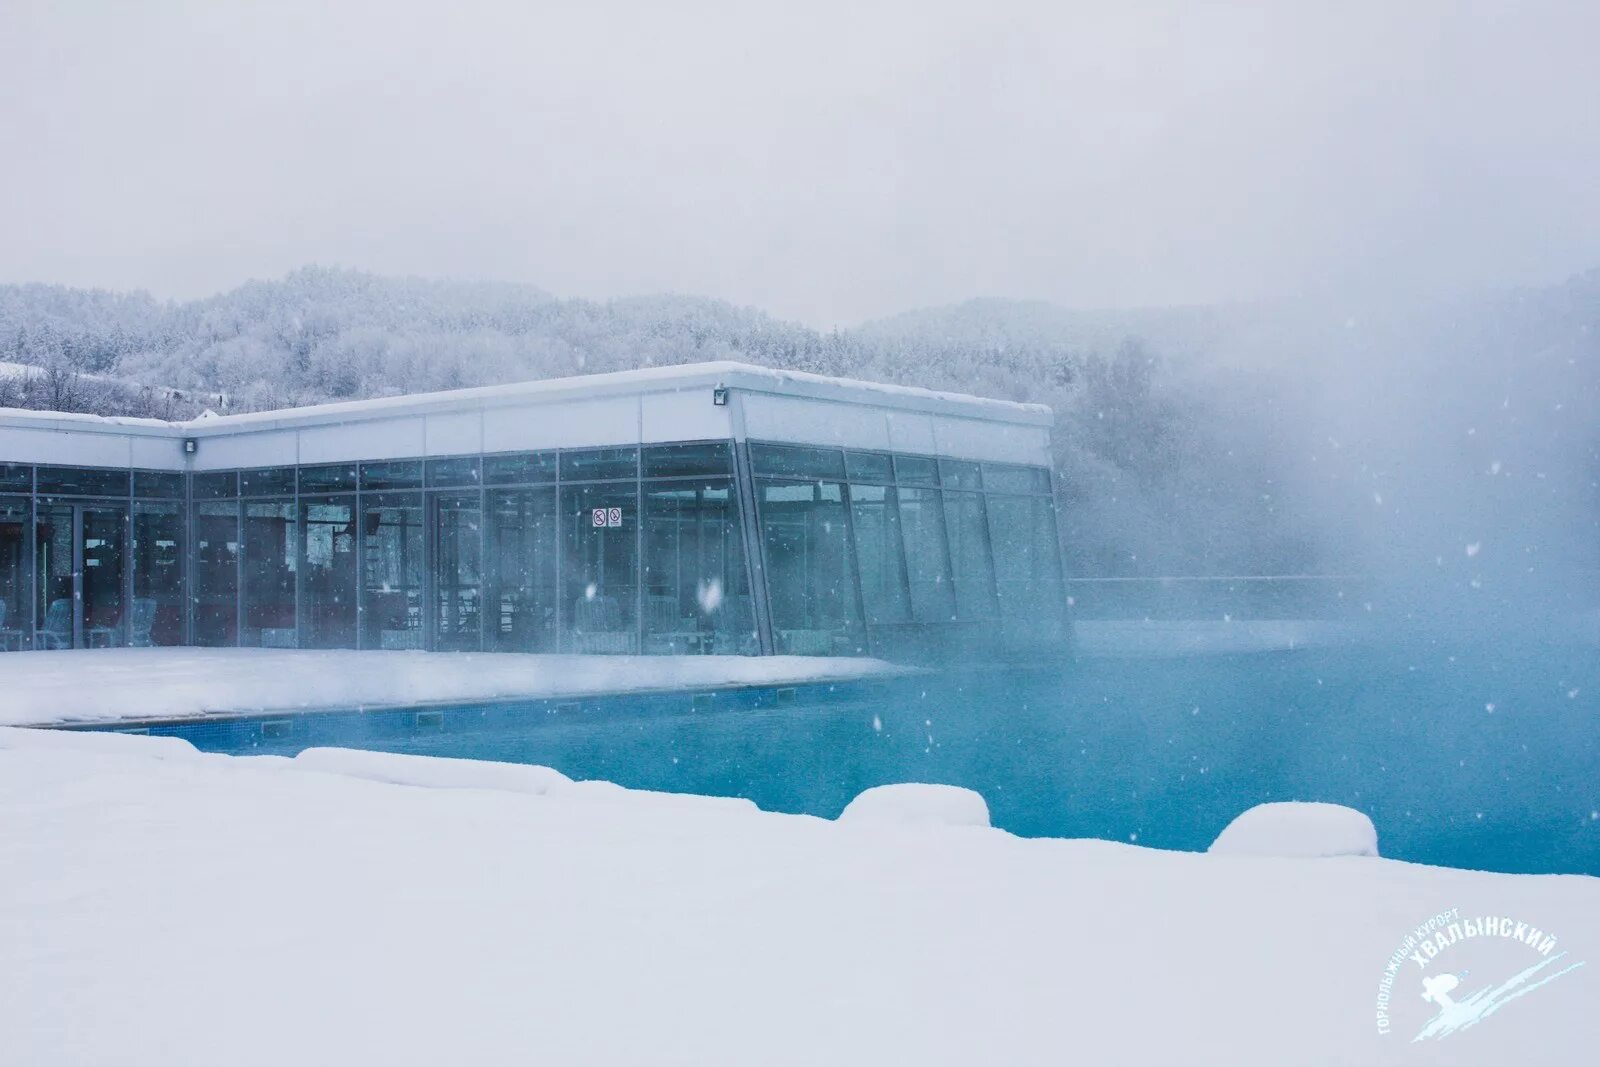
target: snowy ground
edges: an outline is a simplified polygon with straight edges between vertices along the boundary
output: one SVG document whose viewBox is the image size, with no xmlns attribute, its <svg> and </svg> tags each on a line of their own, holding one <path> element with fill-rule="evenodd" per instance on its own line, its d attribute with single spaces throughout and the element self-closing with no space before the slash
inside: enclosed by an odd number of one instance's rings
<svg viewBox="0 0 1600 1067">
<path fill-rule="evenodd" d="M 756 684 L 791 684 L 888 676 L 905 672 L 882 661 L 846 658 L 702 656 L 668 657 L 618 656 L 571 656 L 393 651 L 326 651 L 247 649 L 159 648 L 0 653 L 0 725 L 189 716 L 211 713 L 525 697 L 566 696 Z"/>
<path fill-rule="evenodd" d="M 1600 1031 L 1593 1008 L 1600 978 L 1600 879 L 1505 876 L 1420 867 L 1375 858 L 1269 859 L 1161 852 L 1107 842 L 1022 840 L 981 826 L 860 818 L 841 823 L 764 813 L 737 801 L 666 797 L 572 782 L 537 768 L 326 751 L 296 760 L 200 755 L 176 739 L 0 730 L 0 1063 L 25 1065 L 646 1064 L 1261 1064 L 1590 1062 Z M 1410 1033 L 1378 1036 L 1373 1017 L 1378 981 L 1397 944 L 1422 921 L 1447 909 L 1535 922 L 1588 965 L 1439 1043 L 1410 1045 Z M 1417 977 L 1402 971 L 1396 1000 L 1417 997 Z"/>
</svg>

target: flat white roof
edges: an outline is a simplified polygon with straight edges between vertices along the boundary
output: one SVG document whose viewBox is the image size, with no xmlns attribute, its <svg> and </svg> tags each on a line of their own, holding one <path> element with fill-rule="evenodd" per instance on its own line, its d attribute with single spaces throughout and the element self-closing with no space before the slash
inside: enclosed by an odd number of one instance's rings
<svg viewBox="0 0 1600 1067">
<path fill-rule="evenodd" d="M 0 425 L 128 435 L 209 437 L 234 432 L 293 428 L 411 415 L 562 402 L 625 395 L 679 391 L 725 385 L 734 390 L 825 401 L 868 404 L 875 407 L 1045 427 L 1054 424 L 1051 408 L 966 395 L 767 368 L 726 361 L 650 368 L 202 418 L 180 422 L 0 408 Z"/>
</svg>

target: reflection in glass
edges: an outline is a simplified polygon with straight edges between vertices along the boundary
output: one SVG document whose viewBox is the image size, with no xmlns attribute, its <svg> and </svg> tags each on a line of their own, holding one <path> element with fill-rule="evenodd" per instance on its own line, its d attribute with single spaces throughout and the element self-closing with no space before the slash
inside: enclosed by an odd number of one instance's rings
<svg viewBox="0 0 1600 1067">
<path fill-rule="evenodd" d="M 357 589 L 354 498 L 300 501 L 305 539 L 301 559 L 304 571 L 299 633 L 301 648 L 355 648 L 357 635 Z"/>
<path fill-rule="evenodd" d="M 737 503 L 730 481 L 722 479 L 703 481 L 648 483 L 645 489 L 645 652 L 655 654 L 756 654 L 758 648 L 748 584 Z"/>
<path fill-rule="evenodd" d="M 442 650 L 478 650 L 481 644 L 480 610 L 482 534 L 479 494 L 473 493 L 433 494 L 435 526 L 436 631 L 435 648 Z"/>
<path fill-rule="evenodd" d="M 775 642 L 780 653 L 803 655 L 852 655 L 865 653 L 864 634 L 851 566 L 842 483 L 829 481 L 797 482 L 762 479 L 756 483 Z"/>
<path fill-rule="evenodd" d="M 913 619 L 921 623 L 949 623 L 956 614 L 940 490 L 902 487 L 898 491 L 899 507 L 909 581 Z"/>
<path fill-rule="evenodd" d="M 610 654 L 638 653 L 637 570 L 638 502 L 636 484 L 631 482 L 569 486 L 562 489 L 561 504 L 565 527 L 563 555 L 565 625 L 570 650 L 577 653 Z"/>
<path fill-rule="evenodd" d="M 133 597 L 129 613 L 127 641 L 133 647 L 169 646 L 182 644 L 183 538 L 182 506 L 175 502 L 150 503 L 140 502 L 134 505 L 132 532 L 133 564 Z"/>
<path fill-rule="evenodd" d="M 997 615 L 994 588 L 994 579 L 987 538 L 987 523 L 983 497 L 978 493 L 946 490 L 944 498 L 957 617 L 965 621 L 992 619 Z M 975 463 L 958 466 L 976 469 Z"/>
<path fill-rule="evenodd" d="M 487 495 L 488 523 L 488 596 L 493 614 L 489 621 L 488 648 L 499 651 L 556 652 L 556 562 L 558 543 L 556 492 L 553 488 L 490 491 Z"/>
<path fill-rule="evenodd" d="M 910 621 L 911 613 L 899 516 L 895 488 L 885 486 L 850 484 L 852 527 L 866 620 L 869 625 L 902 624 Z"/>
<path fill-rule="evenodd" d="M 267 647 L 296 647 L 296 578 L 299 559 L 299 535 L 295 505 L 289 501 L 249 501 L 244 506 L 243 609 L 244 620 L 241 645 Z"/>
<path fill-rule="evenodd" d="M 204 646 L 231 646 L 237 643 L 239 524 L 237 503 L 205 501 L 195 504 L 195 542 L 194 638 L 196 644 Z"/>
<path fill-rule="evenodd" d="M 15 651 L 28 647 L 31 611 L 27 591 L 26 537 L 28 526 L 29 502 L 26 498 L 0 498 L 0 651 Z"/>
<path fill-rule="evenodd" d="M 370 649 L 419 649 L 423 646 L 424 562 L 424 529 L 422 499 L 418 494 L 365 495 L 362 502 L 364 539 L 363 572 L 362 647 Z"/>
</svg>

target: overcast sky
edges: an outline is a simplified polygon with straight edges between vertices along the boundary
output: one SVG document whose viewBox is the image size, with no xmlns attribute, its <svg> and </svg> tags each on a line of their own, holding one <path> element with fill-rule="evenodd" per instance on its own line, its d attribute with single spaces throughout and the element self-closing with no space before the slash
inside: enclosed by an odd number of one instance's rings
<svg viewBox="0 0 1600 1067">
<path fill-rule="evenodd" d="M 675 291 L 713 295 L 825 326 L 976 296 L 1034 297 L 1080 307 L 1184 303 L 1397 286 L 1433 290 L 1554 279 L 1600 264 L 1600 3 L 1443 3 L 996 3 L 630 3 L 444 2 L 0 0 L 0 281 L 44 280 L 193 297 L 314 262 L 396 273 L 527 281 L 567 297 Z"/>
</svg>

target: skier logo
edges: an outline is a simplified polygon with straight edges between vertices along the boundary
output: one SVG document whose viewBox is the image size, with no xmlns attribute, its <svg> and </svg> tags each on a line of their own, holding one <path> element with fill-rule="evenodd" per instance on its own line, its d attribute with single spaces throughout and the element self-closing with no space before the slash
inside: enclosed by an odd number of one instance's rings
<svg viewBox="0 0 1600 1067">
<path fill-rule="evenodd" d="M 1406 985 L 1401 976 L 1411 962 L 1420 969 L 1418 1000 L 1436 1010 L 1416 1032 L 1412 1042 L 1437 1040 L 1478 1025 L 1514 1001 L 1584 966 L 1583 961 L 1572 961 L 1566 951 L 1555 952 L 1556 938 L 1533 926 L 1500 916 L 1461 919 L 1455 908 L 1424 921 L 1395 949 L 1380 981 L 1377 1002 L 1378 1032 L 1388 1034 L 1402 1017 L 1413 1014 L 1412 1000 L 1395 992 L 1395 984 Z M 1433 964 L 1444 957 L 1481 964 L 1477 969 L 1510 974 L 1504 981 L 1481 985 L 1464 993 L 1473 970 L 1432 971 Z"/>
</svg>

